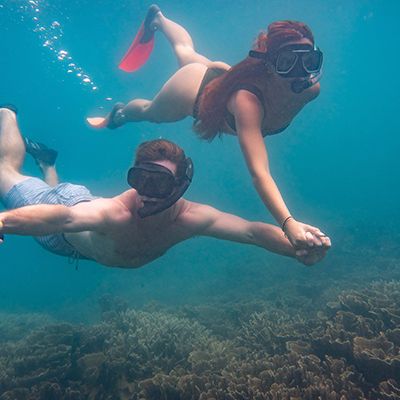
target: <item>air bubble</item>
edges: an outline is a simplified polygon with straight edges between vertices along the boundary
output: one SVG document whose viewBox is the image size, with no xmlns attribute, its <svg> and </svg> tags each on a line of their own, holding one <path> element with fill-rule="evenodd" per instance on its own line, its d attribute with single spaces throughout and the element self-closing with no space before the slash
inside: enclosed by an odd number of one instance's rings
<svg viewBox="0 0 400 400">
<path fill-rule="evenodd" d="M 54 58 L 50 61 L 53 63 L 64 63 L 63 67 L 65 72 L 68 74 L 74 74 L 79 80 L 82 85 L 90 86 L 92 90 L 98 90 L 98 87 L 94 83 L 89 75 L 79 66 L 74 62 L 72 57 L 67 50 L 61 48 L 61 39 L 63 36 L 63 30 L 60 22 L 54 18 L 45 23 L 47 13 L 42 14 L 42 5 L 40 0 L 24 0 L 26 1 L 25 5 L 18 7 L 25 13 L 30 13 L 30 17 L 33 22 L 32 30 L 37 33 L 38 37 L 42 44 L 42 46 L 47 48 L 54 54 Z M 25 15 L 22 15 L 20 20 L 24 20 Z M 44 16 L 39 19 L 39 13 Z M 0 4 L 0 8 L 4 7 Z"/>
</svg>

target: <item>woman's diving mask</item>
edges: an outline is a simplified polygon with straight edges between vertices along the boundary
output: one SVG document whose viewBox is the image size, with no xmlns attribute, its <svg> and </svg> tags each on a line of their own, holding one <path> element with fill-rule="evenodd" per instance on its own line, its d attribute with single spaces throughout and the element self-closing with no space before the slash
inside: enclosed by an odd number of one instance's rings
<svg viewBox="0 0 400 400">
<path fill-rule="evenodd" d="M 263 60 L 265 64 L 272 65 L 276 73 L 285 78 L 300 78 L 292 82 L 292 90 L 296 93 L 300 93 L 304 90 L 316 84 L 320 80 L 323 60 L 323 53 L 319 48 L 310 46 L 309 44 L 293 44 L 284 46 L 271 56 L 268 52 L 261 52 L 253 50 L 249 52 L 249 56 L 255 58 Z"/>
</svg>

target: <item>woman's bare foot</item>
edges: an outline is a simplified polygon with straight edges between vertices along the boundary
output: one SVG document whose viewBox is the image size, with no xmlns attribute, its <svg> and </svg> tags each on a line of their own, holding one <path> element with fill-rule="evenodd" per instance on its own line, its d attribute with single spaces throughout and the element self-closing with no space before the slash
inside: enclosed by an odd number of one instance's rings
<svg viewBox="0 0 400 400">
<path fill-rule="evenodd" d="M 105 117 L 90 117 L 86 118 L 87 123 L 92 127 L 97 129 L 104 128 L 115 129 L 121 126 L 125 123 L 125 117 L 123 113 L 124 104 L 119 102 L 114 105 L 110 113 Z"/>
</svg>

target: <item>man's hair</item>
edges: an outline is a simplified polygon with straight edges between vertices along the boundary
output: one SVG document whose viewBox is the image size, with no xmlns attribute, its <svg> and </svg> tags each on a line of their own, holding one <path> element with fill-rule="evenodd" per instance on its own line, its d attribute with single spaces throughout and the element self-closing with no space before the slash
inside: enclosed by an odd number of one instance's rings
<svg viewBox="0 0 400 400">
<path fill-rule="evenodd" d="M 147 141 L 140 144 L 136 151 L 135 160 L 135 165 L 144 162 L 153 162 L 167 160 L 176 164 L 177 168 L 175 176 L 179 180 L 184 178 L 186 170 L 186 157 L 182 148 L 170 141 L 163 139 L 156 139 L 158 140 Z"/>
</svg>

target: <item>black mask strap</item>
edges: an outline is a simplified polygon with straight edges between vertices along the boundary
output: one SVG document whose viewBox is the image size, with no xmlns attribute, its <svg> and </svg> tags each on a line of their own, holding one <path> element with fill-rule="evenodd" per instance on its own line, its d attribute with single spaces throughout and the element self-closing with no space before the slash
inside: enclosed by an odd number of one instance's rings
<svg viewBox="0 0 400 400">
<path fill-rule="evenodd" d="M 250 50 L 248 54 L 249 57 L 260 59 L 266 61 L 267 61 L 267 57 L 266 52 L 261 52 L 253 50 Z"/>
</svg>

